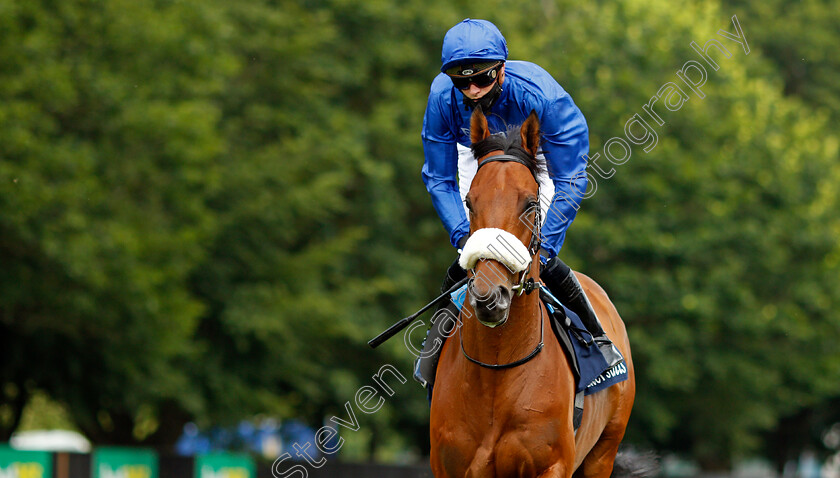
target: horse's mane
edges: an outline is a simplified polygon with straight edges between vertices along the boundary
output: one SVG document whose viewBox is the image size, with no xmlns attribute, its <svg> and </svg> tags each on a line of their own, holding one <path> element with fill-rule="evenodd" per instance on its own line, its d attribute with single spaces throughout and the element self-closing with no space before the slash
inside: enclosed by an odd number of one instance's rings
<svg viewBox="0 0 840 478">
<path fill-rule="evenodd" d="M 521 159 L 527 164 L 535 178 L 542 169 L 535 158 L 521 145 L 520 129 L 519 125 L 508 128 L 505 132 L 496 133 L 478 142 L 471 145 L 472 152 L 475 158 L 479 159 L 487 155 L 492 152 L 501 150 L 505 153 Z"/>
</svg>

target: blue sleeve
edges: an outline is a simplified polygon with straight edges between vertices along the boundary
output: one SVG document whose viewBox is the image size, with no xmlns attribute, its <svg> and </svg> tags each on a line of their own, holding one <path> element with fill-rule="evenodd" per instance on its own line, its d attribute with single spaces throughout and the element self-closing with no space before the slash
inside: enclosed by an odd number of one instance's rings
<svg viewBox="0 0 840 478">
<path fill-rule="evenodd" d="M 440 95 L 436 95 L 433 88 L 424 117 L 422 135 L 425 159 L 422 171 L 422 179 L 431 197 L 433 205 L 450 237 L 450 242 L 457 248 L 458 241 L 469 234 L 469 223 L 464 211 L 457 182 L 457 168 L 458 158 L 455 135 L 450 125 L 452 120 L 445 107 L 440 100 Z"/>
<path fill-rule="evenodd" d="M 543 248 L 549 251 L 551 257 L 557 255 L 564 242 L 566 231 L 574 219 L 587 187 L 586 160 L 589 150 L 589 140 L 588 129 L 585 118 L 570 96 L 565 91 L 557 98 L 549 101 L 543 105 L 544 109 L 541 113 L 541 129 L 543 133 L 543 148 L 548 168 L 549 175 L 555 187 L 555 193 L 542 231 L 543 239 Z"/>
</svg>

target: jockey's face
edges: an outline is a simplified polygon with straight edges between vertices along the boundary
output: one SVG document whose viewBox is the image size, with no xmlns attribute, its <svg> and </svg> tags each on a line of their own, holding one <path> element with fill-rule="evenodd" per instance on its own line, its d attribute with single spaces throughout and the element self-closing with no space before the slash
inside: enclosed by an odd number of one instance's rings
<svg viewBox="0 0 840 478">
<path fill-rule="evenodd" d="M 470 83 L 468 88 L 460 91 L 467 97 L 471 99 L 478 99 L 482 97 L 492 90 L 495 84 L 495 82 L 483 87 L 479 87 L 474 83 Z M 500 85 L 503 83 L 504 77 L 505 67 L 503 64 L 500 70 L 498 79 L 495 81 L 498 81 Z"/>
</svg>

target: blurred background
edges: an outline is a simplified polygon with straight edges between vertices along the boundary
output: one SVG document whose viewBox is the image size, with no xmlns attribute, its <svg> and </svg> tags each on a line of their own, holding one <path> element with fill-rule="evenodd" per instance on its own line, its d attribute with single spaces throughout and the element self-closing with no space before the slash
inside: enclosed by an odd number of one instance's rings
<svg viewBox="0 0 840 478">
<path fill-rule="evenodd" d="M 840 4 L 837 0 L 672 2 L 663 0 L 484 2 L 441 0 L 0 0 L 0 443 L 85 453 L 98 447 L 130 446 L 179 457 L 224 450 L 248 455 L 263 468 L 306 441 L 332 417 L 350 421 L 347 406 L 354 408 L 358 429 L 340 428 L 344 444 L 328 462 L 425 465 L 429 451 L 426 391 L 410 379 L 413 357 L 400 337 L 373 351 L 365 341 L 434 298 L 446 268 L 455 256 L 419 176 L 423 160 L 420 130 L 430 83 L 439 70 L 442 35 L 465 16 L 496 22 L 508 41 L 511 57 L 540 63 L 571 94 L 589 122 L 592 154 L 617 135 L 687 60 L 701 60 L 690 44 L 717 38 L 733 55 L 729 58 L 710 50 L 720 67 L 678 112 L 659 107 L 658 145 L 647 153 L 640 147 L 585 201 L 561 254 L 567 264 L 599 281 L 628 325 L 636 364 L 637 398 L 625 443 L 662 456 L 662 474 L 673 476 L 725 473 L 770 476 L 837 476 L 840 441 L 840 142 Z M 408 381 L 387 378 L 394 393 L 376 413 L 361 413 L 353 400 L 385 364 L 394 366 Z M 736 14 L 751 52 L 715 32 L 734 31 L 731 17 Z"/>
</svg>

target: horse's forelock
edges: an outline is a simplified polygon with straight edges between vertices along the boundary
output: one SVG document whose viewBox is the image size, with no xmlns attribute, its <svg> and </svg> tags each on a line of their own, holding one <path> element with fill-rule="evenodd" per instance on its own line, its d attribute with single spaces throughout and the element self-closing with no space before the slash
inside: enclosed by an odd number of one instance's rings
<svg viewBox="0 0 840 478">
<path fill-rule="evenodd" d="M 472 144 L 471 148 L 474 156 L 477 160 L 495 151 L 501 150 L 505 153 L 521 159 L 527 164 L 534 176 L 541 171 L 535 157 L 530 154 L 522 145 L 519 133 L 520 127 L 512 127 L 505 132 L 493 134 L 481 141 Z"/>
</svg>

